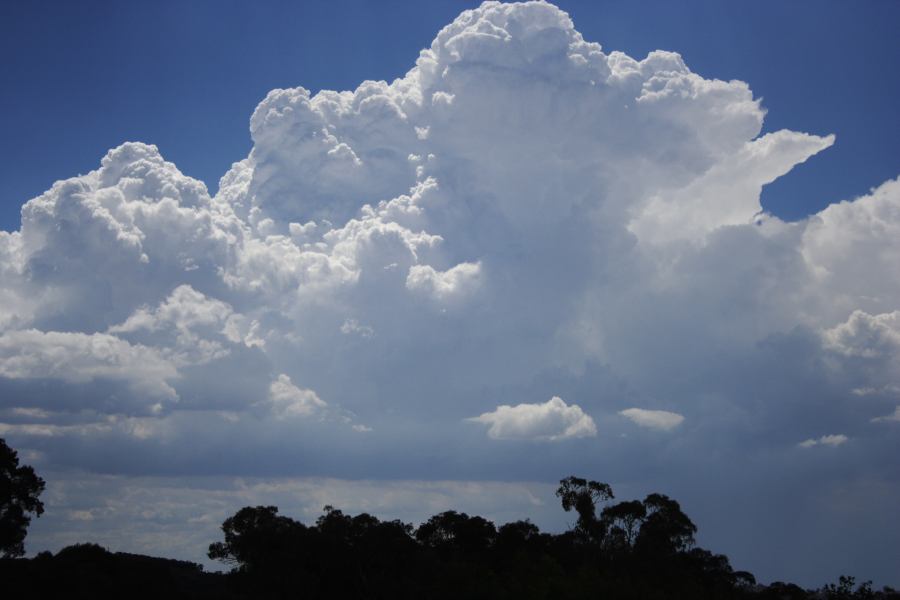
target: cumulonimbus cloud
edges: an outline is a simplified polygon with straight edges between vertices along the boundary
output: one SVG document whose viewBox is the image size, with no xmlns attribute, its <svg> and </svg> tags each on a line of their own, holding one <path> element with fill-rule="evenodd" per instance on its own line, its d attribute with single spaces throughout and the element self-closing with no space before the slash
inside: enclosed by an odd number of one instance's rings
<svg viewBox="0 0 900 600">
<path fill-rule="evenodd" d="M 704 78 L 673 52 L 657 51 L 635 58 L 584 39 L 567 14 L 548 3 L 488 4 L 459 15 L 394 82 L 366 81 L 351 91 L 272 90 L 250 118 L 251 152 L 223 174 L 215 196 L 150 145 L 131 141 L 109 151 L 94 171 L 59 182 L 23 206 L 20 230 L 0 233 L 0 417 L 15 444 L 53 464 L 110 472 L 245 473 L 248 451 L 274 475 L 332 474 L 349 477 L 515 477 L 552 480 L 575 464 L 638 481 L 644 444 L 673 442 L 670 484 L 711 453 L 766 468 L 759 478 L 778 477 L 814 414 L 819 431 L 841 431 L 867 454 L 869 470 L 894 478 L 891 424 L 872 423 L 894 410 L 900 371 L 897 318 L 900 307 L 900 179 L 791 223 L 761 211 L 761 188 L 838 141 L 826 132 L 762 131 L 765 110 L 746 82 Z M 632 408 L 622 414 L 639 425 L 672 430 L 670 435 L 630 436 L 618 409 L 652 405 L 663 397 L 672 413 Z M 499 445 L 494 438 L 561 440 L 579 437 L 579 443 Z M 725 486 L 740 469 L 724 459 L 717 472 Z M 579 404 L 519 402 L 558 395 Z M 471 435 L 473 414 L 488 435 Z M 676 425 L 689 414 L 691 439 Z"/>
<path fill-rule="evenodd" d="M 64 180 L 23 205 L 20 230 L 0 233 L 0 432 L 48 466 L 106 472 L 244 475 L 262 465 L 274 476 L 329 475 L 373 479 L 468 477 L 551 481 L 578 468 L 685 493 L 699 460 L 708 466 L 710 485 L 730 489 L 796 480 L 789 457 L 811 426 L 844 434 L 809 439 L 817 448 L 852 441 L 875 480 L 859 507 L 896 504 L 896 389 L 900 374 L 897 316 L 900 306 L 900 178 L 792 223 L 762 212 L 761 188 L 839 141 L 825 132 L 763 131 L 764 108 L 747 83 L 704 78 L 673 52 L 657 51 L 635 58 L 584 39 L 567 14 L 548 3 L 487 4 L 459 15 L 394 82 L 367 81 L 350 91 L 275 89 L 260 102 L 249 121 L 253 150 L 224 174 L 214 195 L 148 144 L 131 141 L 109 151 L 94 172 Z M 630 407 L 621 414 L 639 425 L 671 430 L 668 435 L 631 436 L 629 423 L 614 416 L 621 407 L 651 406 L 662 397 L 672 412 Z M 666 474 L 643 463 L 647 444 L 668 444 Z M 854 470 L 836 468 L 802 483 L 815 494 Z M 503 444 L 496 439 L 553 440 L 560 443 Z M 690 418 L 691 436 L 682 436 L 681 414 Z M 471 417 L 488 432 L 472 434 Z M 811 451 L 806 461 L 831 454 Z"/>
</svg>

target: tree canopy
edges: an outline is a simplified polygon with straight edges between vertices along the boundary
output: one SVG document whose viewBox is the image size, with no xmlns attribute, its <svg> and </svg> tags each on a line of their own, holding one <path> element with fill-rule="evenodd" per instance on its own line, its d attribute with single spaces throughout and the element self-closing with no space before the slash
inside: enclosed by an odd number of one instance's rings
<svg viewBox="0 0 900 600">
<path fill-rule="evenodd" d="M 25 465 L 20 466 L 17 452 L 6 444 L 5 440 L 0 437 L 0 554 L 6 557 L 24 556 L 24 542 L 31 519 L 31 515 L 40 516 L 45 509 L 39 498 L 45 487 L 45 481 L 37 476 L 32 467 Z"/>
<path fill-rule="evenodd" d="M 231 567 L 229 574 L 207 573 L 195 563 L 109 551 L 95 544 L 74 544 L 56 553 L 42 552 L 32 559 L 8 558 L 0 560 L 0 588 L 16 597 L 114 598 L 190 598 L 199 599 L 340 598 L 407 600 L 612 598 L 618 600 L 900 600 L 900 594 L 889 588 L 874 592 L 870 584 L 847 576 L 818 590 L 805 590 L 791 583 L 758 584 L 751 573 L 733 569 L 727 556 L 696 546 L 697 527 L 674 499 L 659 493 L 613 503 L 614 492 L 609 484 L 572 476 L 561 480 L 557 493 L 564 510 L 577 512 L 579 521 L 568 531 L 551 535 L 526 519 L 498 525 L 483 517 L 453 510 L 438 513 L 417 526 L 397 520 L 384 521 L 365 512 L 354 516 L 328 505 L 311 526 L 279 513 L 277 506 L 244 506 L 222 523 L 222 539 L 209 545 L 208 556 Z M 40 515 L 38 495 L 44 484 L 29 467 L 19 467 L 16 454 L 1 441 L 7 482 L 18 482 L 31 502 L 6 500 L 4 506 L 20 506 Z M 7 556 L 21 555 L 24 526 L 18 532 Z"/>
<path fill-rule="evenodd" d="M 278 515 L 276 507 L 245 507 L 222 524 L 225 541 L 210 545 L 209 557 L 231 563 L 236 589 L 257 597 L 440 599 L 477 598 L 585 598 L 604 597 L 620 599 L 806 599 L 818 597 L 790 584 L 758 585 L 752 574 L 733 569 L 727 557 L 696 546 L 696 526 L 673 498 L 655 492 L 642 499 L 611 503 L 615 496 L 609 484 L 573 476 L 561 480 L 557 491 L 563 510 L 577 512 L 578 519 L 572 530 L 558 534 L 544 533 L 530 521 L 516 521 L 498 526 L 484 518 L 449 509 L 431 517 L 416 527 L 400 521 L 383 521 L 366 513 L 351 517 L 330 505 L 311 527 Z M 828 598 L 866 598 L 851 589 L 853 580 L 841 579 L 839 585 L 823 588 Z M 886 591 L 877 598 L 900 600 Z"/>
</svg>

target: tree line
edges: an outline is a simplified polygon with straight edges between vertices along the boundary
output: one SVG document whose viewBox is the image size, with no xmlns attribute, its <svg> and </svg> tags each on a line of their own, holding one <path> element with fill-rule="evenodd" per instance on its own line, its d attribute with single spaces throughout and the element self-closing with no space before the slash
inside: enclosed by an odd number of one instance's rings
<svg viewBox="0 0 900 600">
<path fill-rule="evenodd" d="M 230 567 L 229 573 L 207 573 L 196 563 L 111 552 L 94 544 L 76 544 L 53 554 L 44 551 L 31 559 L 21 558 L 29 513 L 39 516 L 44 509 L 38 497 L 45 484 L 29 467 L 19 467 L 15 452 L 0 439 L 0 567 L 2 588 L 27 592 L 28 597 L 93 598 L 267 598 L 452 599 L 532 599 L 603 598 L 629 600 L 681 599 L 840 600 L 859 599 L 900 600 L 900 593 L 888 588 L 875 592 L 869 582 L 858 583 L 847 575 L 815 591 L 787 583 L 758 584 L 751 573 L 733 569 L 727 557 L 696 546 L 696 526 L 673 498 L 655 492 L 640 500 L 617 501 L 609 484 L 572 476 L 561 480 L 556 493 L 563 509 L 578 516 L 572 529 L 558 534 L 543 532 L 527 519 L 497 526 L 485 518 L 451 510 L 436 514 L 417 527 L 399 520 L 383 521 L 368 513 L 349 515 L 330 505 L 311 526 L 280 514 L 276 506 L 244 507 L 222 523 L 223 539 L 209 545 L 208 556 Z"/>
</svg>

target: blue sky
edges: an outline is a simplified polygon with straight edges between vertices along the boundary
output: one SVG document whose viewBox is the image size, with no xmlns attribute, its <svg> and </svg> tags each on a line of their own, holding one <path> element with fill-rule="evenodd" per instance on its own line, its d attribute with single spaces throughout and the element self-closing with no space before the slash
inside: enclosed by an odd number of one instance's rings
<svg viewBox="0 0 900 600">
<path fill-rule="evenodd" d="M 223 172 L 250 149 L 246 117 L 269 89 L 302 85 L 309 89 L 352 89 L 364 79 L 394 80 L 410 69 L 418 50 L 428 45 L 435 32 L 463 9 L 479 3 L 441 0 L 418 2 L 340 0 L 333 2 L 154 2 L 50 2 L 5 1 L 0 8 L 0 155 L 6 175 L 0 183 L 0 229 L 17 229 L 20 204 L 46 190 L 58 177 L 88 172 L 107 149 L 129 139 L 154 143 L 186 173 L 203 180 L 214 191 Z M 765 132 L 785 127 L 817 134 L 836 133 L 837 145 L 763 190 L 763 207 L 789 220 L 808 215 L 837 200 L 854 198 L 896 173 L 900 167 L 900 112 L 895 109 L 900 80 L 894 75 L 900 42 L 896 33 L 900 4 L 885 0 L 857 2 L 830 0 L 727 2 L 712 1 L 562 2 L 586 39 L 639 58 L 654 49 L 678 50 L 692 69 L 705 77 L 746 80 L 768 109 Z"/>
<path fill-rule="evenodd" d="M 610 482 L 621 499 L 659 491 L 677 498 L 700 528 L 700 542 L 766 581 L 781 579 L 816 587 L 844 572 L 896 586 L 900 524 L 892 515 L 900 499 L 900 217 L 896 2 L 577 3 L 484 5 L 457 2 L 197 3 L 4 2 L 0 7 L 0 161 L 0 434 L 49 481 L 47 513 L 31 527 L 29 552 L 93 540 L 114 549 L 200 560 L 223 519 L 245 504 L 276 503 L 288 514 L 313 521 L 324 504 L 414 521 L 451 507 L 500 521 L 526 518 L 557 532 L 568 524 L 553 495 L 554 482 L 570 473 Z"/>
</svg>

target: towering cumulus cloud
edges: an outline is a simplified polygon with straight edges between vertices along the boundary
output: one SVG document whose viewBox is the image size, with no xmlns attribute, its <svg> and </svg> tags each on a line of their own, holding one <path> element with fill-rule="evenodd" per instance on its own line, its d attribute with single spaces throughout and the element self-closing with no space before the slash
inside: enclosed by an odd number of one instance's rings
<svg viewBox="0 0 900 600">
<path fill-rule="evenodd" d="M 678 54 L 656 50 L 640 60 L 584 40 L 566 13 L 547 3 L 485 4 L 443 28 L 405 76 L 392 82 L 366 81 L 353 91 L 272 90 L 249 119 L 254 149 L 223 176 L 215 197 L 145 143 L 126 143 L 108 152 L 95 172 L 63 181 L 23 206 L 21 231 L 0 232 L 0 414 L 4 435 L 52 468 L 122 473 L 361 477 L 552 481 L 575 470 L 681 495 L 702 521 L 728 509 L 703 503 L 696 473 L 709 474 L 704 486 L 741 493 L 790 479 L 789 500 L 762 498 L 758 516 L 859 484 L 877 491 L 865 498 L 900 498 L 895 461 L 900 431 L 894 416 L 900 382 L 900 180 L 798 222 L 785 222 L 760 210 L 761 188 L 834 143 L 834 137 L 782 130 L 760 136 L 765 111 L 744 82 L 709 80 L 691 71 Z M 864 499 L 840 521 L 861 526 L 867 510 Z M 752 549 L 719 544 L 746 564 Z M 805 451 L 823 443 L 829 452 Z"/>
</svg>

